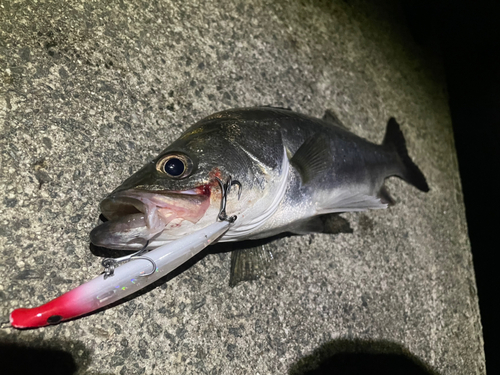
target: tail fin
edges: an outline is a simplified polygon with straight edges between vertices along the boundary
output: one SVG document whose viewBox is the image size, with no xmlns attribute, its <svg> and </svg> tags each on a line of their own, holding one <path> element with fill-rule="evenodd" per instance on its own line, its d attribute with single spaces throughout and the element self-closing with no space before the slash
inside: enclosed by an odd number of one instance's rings
<svg viewBox="0 0 500 375">
<path fill-rule="evenodd" d="M 410 158 L 406 146 L 406 142 L 398 124 L 394 118 L 390 118 L 387 125 L 386 132 L 383 142 L 383 146 L 389 149 L 395 150 L 399 157 L 402 167 L 402 171 L 400 177 L 420 190 L 424 192 L 429 192 L 429 187 L 423 174 Z"/>
</svg>

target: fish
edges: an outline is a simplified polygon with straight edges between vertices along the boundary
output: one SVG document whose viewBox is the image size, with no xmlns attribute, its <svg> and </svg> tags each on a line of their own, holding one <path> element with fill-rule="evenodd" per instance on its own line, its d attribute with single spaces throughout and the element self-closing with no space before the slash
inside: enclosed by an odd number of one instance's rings
<svg viewBox="0 0 500 375">
<path fill-rule="evenodd" d="M 186 130 L 172 143 L 102 200 L 100 210 L 105 220 L 90 232 L 91 243 L 99 247 L 122 250 L 154 249 L 210 225 L 220 209 L 221 189 L 217 179 L 238 181 L 227 197 L 227 208 L 239 219 L 218 241 L 225 242 L 263 239 L 282 233 L 306 234 L 321 231 L 324 221 L 317 219 L 327 214 L 385 208 L 394 201 L 383 184 L 391 176 L 399 177 L 422 192 L 429 192 L 429 187 L 423 174 L 408 154 L 405 139 L 395 118 L 388 119 L 385 136 L 381 144 L 375 144 L 350 132 L 330 110 L 320 119 L 284 108 L 266 107 L 250 107 L 225 110 L 205 117 Z"/>
</svg>

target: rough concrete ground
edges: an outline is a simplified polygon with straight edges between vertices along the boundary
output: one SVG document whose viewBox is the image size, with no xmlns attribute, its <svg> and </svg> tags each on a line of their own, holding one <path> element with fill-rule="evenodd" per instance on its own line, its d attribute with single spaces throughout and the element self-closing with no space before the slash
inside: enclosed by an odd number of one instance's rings
<svg viewBox="0 0 500 375">
<path fill-rule="evenodd" d="M 224 108 L 270 104 L 321 117 L 325 108 L 333 109 L 353 132 L 374 141 L 381 141 L 387 119 L 393 115 L 401 122 L 410 153 L 427 177 L 431 190 L 427 195 L 394 178 L 387 186 L 399 203 L 388 210 L 346 215 L 354 234 L 301 236 L 276 241 L 275 276 L 228 287 L 230 254 L 211 254 L 161 286 L 126 303 L 91 316 L 55 326 L 30 331 L 0 330 L 0 341 L 69 351 L 81 373 L 283 374 L 305 356 L 330 343 L 361 339 L 398 346 L 440 374 L 485 374 L 477 296 L 450 119 L 443 79 L 413 44 L 395 1 L 375 6 L 372 2 L 268 1 L 108 1 L 9 1 L 0 3 L 0 182 L 1 316 L 4 321 L 12 309 L 41 304 L 101 273 L 100 260 L 89 251 L 88 233 L 97 222 L 99 200 L 201 117 Z"/>
</svg>

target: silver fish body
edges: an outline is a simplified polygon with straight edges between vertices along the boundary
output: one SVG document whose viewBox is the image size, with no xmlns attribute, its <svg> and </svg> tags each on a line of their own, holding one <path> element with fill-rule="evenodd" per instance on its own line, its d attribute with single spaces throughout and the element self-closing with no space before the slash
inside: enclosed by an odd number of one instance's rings
<svg viewBox="0 0 500 375">
<path fill-rule="evenodd" d="M 385 192 L 383 186 L 385 179 L 397 175 L 424 192 L 429 190 L 424 176 L 408 156 L 403 136 L 395 120 L 390 118 L 384 141 L 380 146 L 348 132 L 334 116 L 324 119 L 318 119 L 285 109 L 266 107 L 231 109 L 208 116 L 191 127 L 157 157 L 125 181 L 100 204 L 101 211 L 108 221 L 95 228 L 91 233 L 91 241 L 96 245 L 110 248 L 134 250 L 143 247 L 147 240 L 152 249 L 212 223 L 219 210 L 220 190 L 216 177 L 225 180 L 230 176 L 241 184 L 241 191 L 234 185 L 227 202 L 228 214 L 238 216 L 238 220 L 220 241 L 236 241 L 262 238 L 286 231 L 305 233 L 309 221 L 316 216 L 329 213 L 385 208 L 390 198 Z"/>
</svg>

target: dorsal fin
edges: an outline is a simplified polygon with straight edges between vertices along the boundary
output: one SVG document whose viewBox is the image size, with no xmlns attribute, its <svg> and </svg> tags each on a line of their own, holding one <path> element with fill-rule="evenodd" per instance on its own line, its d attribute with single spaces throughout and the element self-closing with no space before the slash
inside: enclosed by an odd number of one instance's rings
<svg viewBox="0 0 500 375">
<path fill-rule="evenodd" d="M 271 105 L 262 105 L 261 107 L 276 109 L 291 111 L 293 110 L 289 107 L 278 107 Z"/>
<path fill-rule="evenodd" d="M 324 114 L 322 118 L 322 120 L 329 123 L 341 128 L 345 130 L 349 130 L 340 120 L 338 117 L 332 110 L 328 109 L 327 109 Z"/>
</svg>

